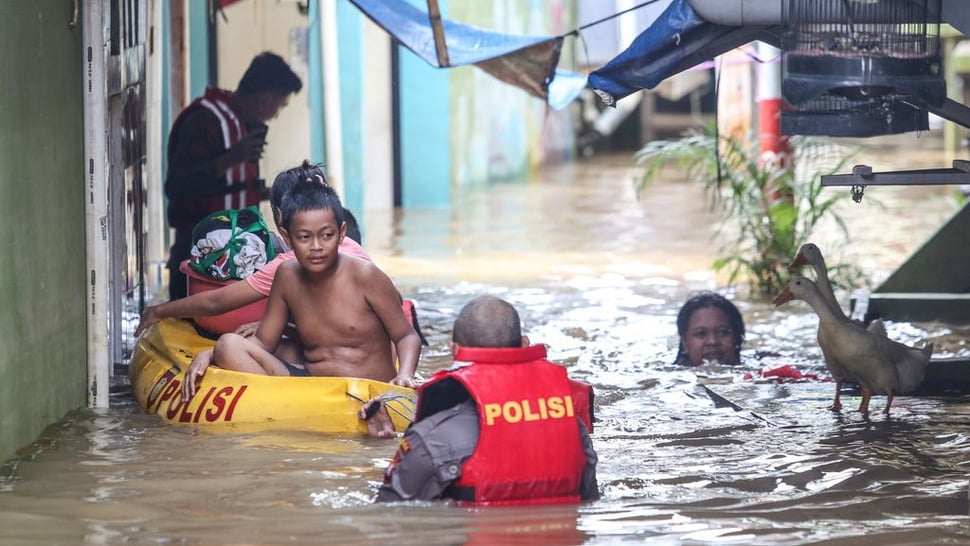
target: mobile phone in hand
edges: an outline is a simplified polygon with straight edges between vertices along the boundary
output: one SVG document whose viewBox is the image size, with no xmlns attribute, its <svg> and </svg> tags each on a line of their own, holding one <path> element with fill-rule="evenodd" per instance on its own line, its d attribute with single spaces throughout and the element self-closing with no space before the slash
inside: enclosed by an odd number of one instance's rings
<svg viewBox="0 0 970 546">
<path fill-rule="evenodd" d="M 259 139 L 265 142 L 267 131 L 268 133 L 268 125 L 261 123 L 252 123 L 247 126 L 248 133 L 254 137 Z"/>
<path fill-rule="evenodd" d="M 381 399 L 376 399 L 371 405 L 366 408 L 365 413 L 365 420 L 369 419 L 375 415 L 379 411 L 381 407 L 382 401 Z"/>
</svg>

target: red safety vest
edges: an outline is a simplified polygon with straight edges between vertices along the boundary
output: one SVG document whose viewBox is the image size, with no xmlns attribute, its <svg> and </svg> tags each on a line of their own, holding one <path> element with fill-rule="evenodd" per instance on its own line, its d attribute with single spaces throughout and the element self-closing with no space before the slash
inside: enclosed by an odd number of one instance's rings
<svg viewBox="0 0 970 546">
<path fill-rule="evenodd" d="M 229 168 L 224 175 L 225 191 L 219 194 L 183 200 L 171 200 L 170 208 L 178 213 L 180 218 L 170 218 L 170 222 L 177 227 L 192 228 L 198 220 L 215 211 L 226 209 L 239 209 L 260 204 L 264 191 L 260 182 L 258 162 L 243 162 Z M 238 117 L 234 108 L 231 92 L 209 86 L 202 96 L 195 100 L 179 114 L 173 126 L 173 134 L 186 114 L 199 108 L 205 108 L 218 119 L 221 129 L 224 148 L 228 150 L 248 134 L 246 126 Z M 190 217 L 196 217 L 193 221 Z"/>
<path fill-rule="evenodd" d="M 589 398 L 591 391 L 586 388 L 574 388 L 563 367 L 546 360 L 546 349 L 541 344 L 522 348 L 459 348 L 454 360 L 475 364 L 436 373 L 420 390 L 417 417 L 422 418 L 422 395 L 427 388 L 449 378 L 461 383 L 476 403 L 481 431 L 475 451 L 463 465 L 461 476 L 446 489 L 445 495 L 466 502 L 491 505 L 563 503 L 578 502 L 580 481 L 586 461 L 580 440 L 576 416 L 589 423 Z"/>
</svg>

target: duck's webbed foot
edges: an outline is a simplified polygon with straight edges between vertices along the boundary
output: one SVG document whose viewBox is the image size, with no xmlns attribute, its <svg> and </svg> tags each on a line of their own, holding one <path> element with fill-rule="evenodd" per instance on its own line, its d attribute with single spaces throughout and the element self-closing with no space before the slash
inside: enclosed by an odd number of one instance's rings
<svg viewBox="0 0 970 546">
<path fill-rule="evenodd" d="M 842 405 L 840 399 L 840 393 L 842 382 L 838 381 L 835 384 L 836 387 L 834 400 L 833 403 L 829 408 L 831 410 L 837 412 L 841 411 Z"/>
</svg>

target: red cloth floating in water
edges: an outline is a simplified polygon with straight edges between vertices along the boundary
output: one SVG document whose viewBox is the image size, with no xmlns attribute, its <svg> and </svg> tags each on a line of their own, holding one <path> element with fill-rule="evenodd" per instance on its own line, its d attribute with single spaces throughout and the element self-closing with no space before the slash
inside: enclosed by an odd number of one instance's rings
<svg viewBox="0 0 970 546">
<path fill-rule="evenodd" d="M 791 365 L 784 365 L 775 368 L 759 370 L 760 378 L 776 378 L 782 382 L 815 381 L 821 380 L 816 374 L 803 373 Z M 748 373 L 743 377 L 747 380 L 755 379 L 754 374 Z"/>
</svg>

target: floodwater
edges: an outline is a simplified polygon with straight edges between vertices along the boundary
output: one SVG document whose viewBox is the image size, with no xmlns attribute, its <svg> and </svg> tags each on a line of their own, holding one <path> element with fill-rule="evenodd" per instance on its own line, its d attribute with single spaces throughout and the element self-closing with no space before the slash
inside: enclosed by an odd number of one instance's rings
<svg viewBox="0 0 970 546">
<path fill-rule="evenodd" d="M 804 303 L 792 303 L 780 309 L 726 286 L 712 271 L 717 219 L 707 212 L 701 188 L 675 179 L 657 181 L 636 199 L 630 156 L 602 156 L 541 170 L 528 180 L 461 192 L 452 209 L 404 211 L 395 216 L 366 215 L 365 246 L 419 308 L 421 323 L 431 343 L 422 353 L 422 375 L 446 366 L 450 325 L 458 309 L 472 296 L 490 292 L 516 304 L 531 340 L 549 345 L 551 358 L 566 365 L 573 377 L 592 383 L 597 393 L 595 433 L 601 500 L 574 506 L 469 509 L 442 503 L 371 504 L 383 470 L 396 448 L 395 441 L 291 432 L 214 435 L 193 428 L 167 425 L 140 413 L 122 389 L 110 409 L 73 412 L 0 468 L 0 544 L 367 544 L 382 545 L 637 544 L 969 544 L 970 397 L 898 397 L 889 418 L 881 413 L 885 397 L 874 398 L 871 418 L 854 411 L 859 397 L 846 395 L 841 415 L 827 411 L 835 387 L 824 381 L 781 383 L 759 378 L 759 370 L 786 364 L 825 376 L 815 337 L 815 320 Z M 850 240 L 815 240 L 824 251 L 838 247 L 877 282 L 882 279 L 957 209 L 954 187 L 869 188 L 862 205 L 848 204 Z M 676 348 L 674 318 L 681 301 L 703 287 L 727 291 L 739 305 L 750 329 L 742 367 L 687 370 L 670 366 Z M 969 355 L 970 328 L 935 324 L 889 324 L 890 336 L 913 345 L 931 339 L 944 355 Z M 883 162 L 908 149 L 908 165 L 873 164 L 876 170 L 943 165 L 931 143 L 868 150 Z M 742 406 L 742 411 L 715 407 L 701 384 Z M 775 353 L 759 360 L 755 350 Z"/>
</svg>

